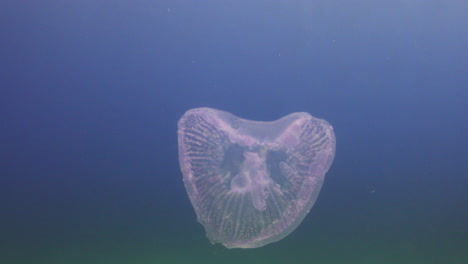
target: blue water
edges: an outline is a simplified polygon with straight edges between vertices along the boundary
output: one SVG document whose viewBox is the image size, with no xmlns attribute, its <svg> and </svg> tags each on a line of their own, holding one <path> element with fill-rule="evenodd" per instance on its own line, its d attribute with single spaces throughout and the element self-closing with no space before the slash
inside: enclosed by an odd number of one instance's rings
<svg viewBox="0 0 468 264">
<path fill-rule="evenodd" d="M 461 0 L 372 1 L 368 0 L 330 1 L 239 0 L 155 1 L 106 0 L 47 1 L 1 1 L 0 7 L 0 263 L 327 263 L 468 263 L 468 73 L 468 2 Z M 330 122 L 336 135 L 336 155 L 315 205 L 299 227 L 285 239 L 258 249 L 229 249 L 209 243 L 185 192 L 177 155 L 177 121 L 186 110 L 197 107 L 210 107 L 227 111 L 244 118 L 258 120 L 274 120 L 292 112 L 304 111 Z"/>
</svg>

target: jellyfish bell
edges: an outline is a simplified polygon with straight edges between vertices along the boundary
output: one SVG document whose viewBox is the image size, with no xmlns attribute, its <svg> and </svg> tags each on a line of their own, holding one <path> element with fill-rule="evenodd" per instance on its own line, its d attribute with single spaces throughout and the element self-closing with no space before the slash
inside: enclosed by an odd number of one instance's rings
<svg viewBox="0 0 468 264">
<path fill-rule="evenodd" d="M 336 142 L 332 127 L 327 121 L 313 117 L 307 113 L 293 113 L 275 121 L 263 122 L 243 119 L 227 112 L 209 108 L 195 108 L 186 112 L 178 122 L 179 160 L 186 190 L 199 221 L 204 227 L 208 238 L 214 243 L 220 243 L 229 248 L 256 248 L 280 240 L 289 234 L 299 225 L 315 203 L 327 172 L 334 158 Z"/>
</svg>

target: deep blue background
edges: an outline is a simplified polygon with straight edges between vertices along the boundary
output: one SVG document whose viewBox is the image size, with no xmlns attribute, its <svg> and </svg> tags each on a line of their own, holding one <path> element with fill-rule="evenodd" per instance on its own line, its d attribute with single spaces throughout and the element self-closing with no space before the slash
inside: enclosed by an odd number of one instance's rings
<svg viewBox="0 0 468 264">
<path fill-rule="evenodd" d="M 196 219 L 184 189 L 178 164 L 176 124 L 181 115 L 190 108 L 205 106 L 221 109 L 247 119 L 273 120 L 295 111 L 306 111 L 333 124 L 337 139 L 337 154 L 316 205 L 297 231 L 283 241 L 259 250 L 284 250 L 291 246 L 320 248 L 323 259 L 342 253 L 351 263 L 354 257 L 370 251 L 379 252 L 375 259 L 414 262 L 427 258 L 424 263 L 467 263 L 468 240 L 468 3 L 461 0 L 439 1 L 435 0 L 267 1 L 211 1 L 48 0 L 44 1 L 1 1 L 0 6 L 0 231 L 0 263 L 15 263 L 24 258 L 60 259 L 60 250 L 64 250 L 61 260 L 94 254 L 102 249 L 110 250 L 108 255 L 130 252 L 171 252 L 201 244 L 208 253 L 215 247 L 217 254 L 233 254 L 209 243 Z M 210 256 L 198 252 L 197 260 L 210 263 Z"/>
</svg>

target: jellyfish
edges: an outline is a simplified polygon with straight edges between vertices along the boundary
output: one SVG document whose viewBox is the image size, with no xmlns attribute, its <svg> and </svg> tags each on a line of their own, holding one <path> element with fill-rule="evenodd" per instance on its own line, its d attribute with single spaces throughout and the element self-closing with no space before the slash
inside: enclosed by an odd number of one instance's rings
<svg viewBox="0 0 468 264">
<path fill-rule="evenodd" d="M 314 205 L 324 181 L 325 174 L 329 169 L 334 158 L 336 142 L 332 126 L 325 120 L 316 118 L 305 112 L 292 113 L 274 121 L 254 121 L 241 118 L 224 111 L 204 107 L 188 110 L 178 122 L 178 142 L 180 166 L 186 191 L 197 216 L 197 220 L 204 226 L 207 238 L 213 243 L 220 243 L 228 248 L 257 248 L 282 239 L 296 229 Z"/>
</svg>

